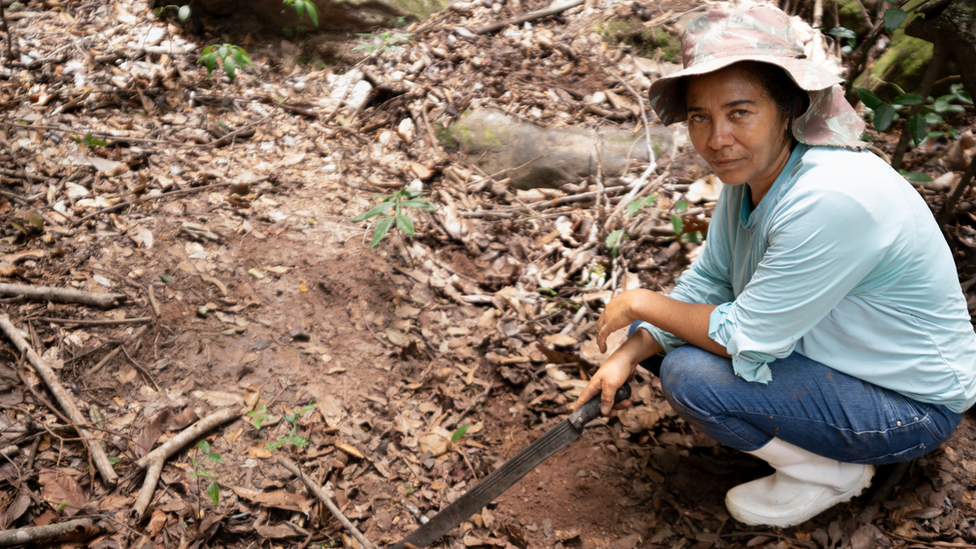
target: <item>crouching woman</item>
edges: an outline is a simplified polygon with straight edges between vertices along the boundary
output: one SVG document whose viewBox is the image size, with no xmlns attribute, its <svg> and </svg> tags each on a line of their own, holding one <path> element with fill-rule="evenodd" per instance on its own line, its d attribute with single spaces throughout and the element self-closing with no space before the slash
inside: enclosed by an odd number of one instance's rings
<svg viewBox="0 0 976 549">
<path fill-rule="evenodd" d="M 665 394 L 677 414 L 717 441 L 763 459 L 775 469 L 775 474 L 732 488 L 725 499 L 730 514 L 742 524 L 784 526 L 799 524 L 869 487 L 875 465 L 911 460 L 936 448 L 950 436 L 964 412 L 976 402 L 976 340 L 951 254 L 925 202 L 900 175 L 858 141 L 865 126 L 841 93 L 839 77 L 806 59 L 784 12 L 765 5 L 744 11 L 714 10 L 690 23 L 682 39 L 684 70 L 653 82 L 649 101 L 665 124 L 686 120 L 694 147 L 725 185 L 711 221 L 705 247 L 668 296 L 646 290 L 632 290 L 615 297 L 600 316 L 598 342 L 605 352 L 608 334 L 630 325 L 630 337 L 599 369 L 581 395 L 580 403 L 601 394 L 603 414 L 612 414 L 613 392 L 633 375 L 639 362 L 659 376 Z"/>
</svg>

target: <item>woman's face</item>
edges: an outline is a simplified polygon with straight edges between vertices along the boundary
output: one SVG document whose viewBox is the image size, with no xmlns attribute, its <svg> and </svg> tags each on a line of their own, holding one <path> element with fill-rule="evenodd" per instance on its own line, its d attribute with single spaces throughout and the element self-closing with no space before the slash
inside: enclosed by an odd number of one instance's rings
<svg viewBox="0 0 976 549">
<path fill-rule="evenodd" d="M 730 185 L 749 184 L 754 204 L 760 201 L 785 166 L 790 154 L 791 141 L 787 137 L 787 121 L 772 98 L 765 94 L 762 85 L 747 72 L 733 65 L 722 70 L 690 78 L 687 89 L 687 107 L 690 138 L 696 149 L 723 182 Z"/>
</svg>

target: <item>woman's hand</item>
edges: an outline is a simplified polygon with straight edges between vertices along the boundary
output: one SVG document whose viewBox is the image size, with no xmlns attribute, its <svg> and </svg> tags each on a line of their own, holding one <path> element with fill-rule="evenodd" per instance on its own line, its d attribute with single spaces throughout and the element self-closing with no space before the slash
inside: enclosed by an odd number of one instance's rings
<svg viewBox="0 0 976 549">
<path fill-rule="evenodd" d="M 661 351 L 661 347 L 646 330 L 638 330 L 616 351 L 612 354 L 591 379 L 589 383 L 582 392 L 576 404 L 576 409 L 598 395 L 601 399 L 601 413 L 605 416 L 616 416 L 616 411 L 633 405 L 630 399 L 614 404 L 614 396 L 618 388 L 632 378 L 640 361 Z"/>
</svg>

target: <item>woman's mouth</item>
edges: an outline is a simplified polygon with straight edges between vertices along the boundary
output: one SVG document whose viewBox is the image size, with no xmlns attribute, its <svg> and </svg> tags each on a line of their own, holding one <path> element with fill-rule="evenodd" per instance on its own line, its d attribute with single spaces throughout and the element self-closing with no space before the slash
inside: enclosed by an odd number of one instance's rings
<svg viewBox="0 0 976 549">
<path fill-rule="evenodd" d="M 717 169 L 727 169 L 732 167 L 742 160 L 740 159 L 724 159 L 722 160 L 713 160 L 712 162 L 713 166 Z"/>
</svg>

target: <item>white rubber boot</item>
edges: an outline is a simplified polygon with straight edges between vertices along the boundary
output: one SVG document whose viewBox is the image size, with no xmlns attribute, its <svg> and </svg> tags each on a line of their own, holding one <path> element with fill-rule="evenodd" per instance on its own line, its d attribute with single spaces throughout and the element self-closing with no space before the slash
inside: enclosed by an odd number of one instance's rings
<svg viewBox="0 0 976 549">
<path fill-rule="evenodd" d="M 773 437 L 764 447 L 750 453 L 768 462 L 776 471 L 773 475 L 746 483 L 729 490 L 726 499 L 726 505 L 732 517 L 745 524 L 787 527 L 798 524 L 810 519 L 838 503 L 844 502 L 859 494 L 870 485 L 874 472 L 873 465 L 844 463 L 820 456 Z"/>
</svg>

